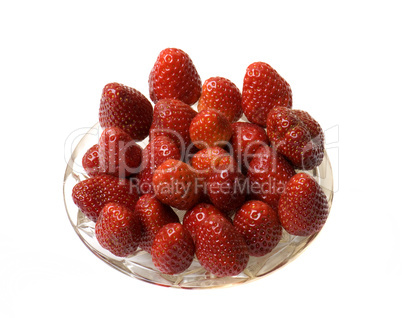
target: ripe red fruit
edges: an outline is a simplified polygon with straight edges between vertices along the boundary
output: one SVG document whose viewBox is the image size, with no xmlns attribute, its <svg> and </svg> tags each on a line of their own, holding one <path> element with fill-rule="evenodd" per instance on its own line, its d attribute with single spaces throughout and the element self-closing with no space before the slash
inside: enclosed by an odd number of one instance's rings
<svg viewBox="0 0 402 318">
<path fill-rule="evenodd" d="M 156 104 L 160 99 L 171 98 L 180 100 L 189 105 L 193 105 L 199 98 L 201 94 L 202 85 L 200 77 L 189 55 L 180 49 L 172 48 L 168 48 L 161 51 L 149 75 L 149 91 L 151 99 Z"/>
<path fill-rule="evenodd" d="M 142 158 L 142 148 L 137 144 L 134 141 L 125 131 L 117 127 L 107 127 L 102 133 L 99 140 L 99 169 L 100 173 L 105 173 L 113 175 L 117 177 L 121 177 L 123 178 L 133 174 L 138 173 Z"/>
<path fill-rule="evenodd" d="M 199 178 L 206 179 L 209 175 L 215 169 L 219 162 L 221 158 L 225 156 L 229 156 L 229 153 L 222 148 L 217 146 L 211 147 L 200 150 L 196 153 L 194 155 L 191 159 L 191 166 L 197 171 Z"/>
<path fill-rule="evenodd" d="M 194 258 L 195 248 L 193 241 L 189 232 L 179 223 L 170 223 L 161 228 L 156 235 L 152 247 L 151 252 L 153 264 L 163 273 L 171 275 L 180 273 L 186 270 L 191 264 Z"/>
<path fill-rule="evenodd" d="M 227 118 L 229 122 L 235 122 L 239 120 L 243 113 L 242 108 L 242 101 L 241 92 L 234 83 L 227 79 L 222 77 L 211 77 L 205 81 L 202 87 L 202 93 L 197 106 L 199 111 L 207 109 L 213 109 L 219 112 Z"/>
<path fill-rule="evenodd" d="M 206 109 L 197 114 L 192 121 L 189 130 L 191 140 L 197 148 L 202 149 L 209 147 L 219 146 L 224 147 L 230 139 L 232 135 L 232 130 L 231 125 L 227 118 L 222 115 L 216 111 L 211 109 Z"/>
<path fill-rule="evenodd" d="M 318 183 L 309 175 L 303 172 L 297 174 L 290 179 L 280 199 L 278 209 L 278 213 L 280 221 L 284 229 L 290 234 L 300 236 L 308 236 L 318 232 L 321 230 L 325 223 L 329 214 L 329 207 L 326 195 L 325 194 Z"/>
<path fill-rule="evenodd" d="M 155 106 L 150 138 L 151 140 L 156 137 L 162 135 L 167 136 L 173 140 L 182 153 L 184 152 L 187 147 L 191 144 L 189 129 L 191 123 L 193 119 L 198 113 L 188 105 L 179 100 L 169 99 L 160 100 Z"/>
<path fill-rule="evenodd" d="M 221 160 L 216 169 L 209 176 L 207 182 L 207 192 L 210 199 L 214 206 L 229 215 L 235 212 L 244 202 L 246 198 L 247 186 L 246 177 L 241 172 L 237 170 L 237 165 L 235 165 L 233 157 L 230 156 L 231 160 Z"/>
<path fill-rule="evenodd" d="M 98 144 L 95 144 L 87 150 L 82 159 L 82 165 L 87 174 L 91 177 L 96 175 L 99 174 L 99 148 Z"/>
<path fill-rule="evenodd" d="M 129 180 L 115 177 L 111 175 L 98 175 L 81 181 L 75 185 L 72 191 L 72 197 L 74 202 L 89 219 L 96 222 L 100 212 L 104 205 L 108 203 L 113 202 L 127 206 L 127 208 L 133 210 L 138 200 L 138 194 L 134 188 L 132 188 Z"/>
<path fill-rule="evenodd" d="M 263 256 L 269 253 L 276 247 L 280 240 L 282 235 L 282 228 L 276 211 L 267 204 L 261 201 L 253 200 L 245 203 L 236 213 L 234 217 L 233 224 L 236 229 L 244 238 L 248 247 L 249 253 L 252 256 Z"/>
<path fill-rule="evenodd" d="M 194 206 L 198 202 L 202 192 L 201 193 L 202 184 L 199 184 L 196 172 L 187 164 L 181 161 L 173 159 L 168 159 L 155 170 L 153 178 L 153 187 L 157 198 L 162 202 L 180 210 L 187 210 Z"/>
<path fill-rule="evenodd" d="M 153 110 L 152 105 L 147 98 L 138 91 L 133 88 L 117 83 L 108 83 L 103 89 L 99 111 L 99 121 L 102 128 L 113 127 L 119 127 L 125 131 L 136 141 L 140 141 L 148 136 L 150 127 L 152 122 Z"/>
<path fill-rule="evenodd" d="M 174 159 L 179 160 L 181 157 L 179 148 L 175 144 L 172 139 L 166 136 L 159 136 L 152 139 L 149 143 L 144 149 L 142 153 L 143 154 L 142 159 L 141 170 L 138 176 L 138 185 L 140 193 L 145 194 L 150 193 L 154 193 L 152 182 L 153 175 L 156 168 L 168 159 Z"/>
<path fill-rule="evenodd" d="M 290 163 L 281 155 L 272 148 L 268 146 L 260 146 L 254 155 L 254 157 L 250 164 L 250 166 L 247 174 L 250 184 L 250 198 L 263 201 L 275 209 L 277 208 L 280 196 L 284 190 L 287 183 L 296 172 Z"/>
<path fill-rule="evenodd" d="M 269 141 L 265 130 L 261 127 L 255 124 L 244 122 L 238 122 L 232 124 L 233 135 L 230 141 L 233 149 L 233 155 L 235 159 L 239 166 L 241 166 L 244 171 L 247 171 L 250 163 L 253 158 L 254 154 L 261 145 L 269 145 Z"/>
<path fill-rule="evenodd" d="M 269 112 L 267 120 L 267 133 L 270 140 L 279 153 L 286 157 L 297 168 L 305 170 L 310 170 L 320 165 L 324 156 L 324 134 L 322 129 L 318 122 L 311 117 L 307 112 L 300 110 L 295 110 L 282 107 L 276 107 Z"/>
<path fill-rule="evenodd" d="M 142 232 L 141 236 L 140 247 L 147 252 L 151 253 L 151 249 L 155 236 L 162 227 L 167 224 L 172 223 L 179 222 L 179 218 L 170 206 L 166 205 L 161 202 L 151 194 L 147 194 L 140 197 L 135 207 L 135 212 L 138 216 L 140 220 Z"/>
<path fill-rule="evenodd" d="M 205 203 L 199 203 L 191 209 L 186 212 L 183 218 L 183 226 L 188 230 L 192 237 L 195 242 L 196 238 L 196 233 L 200 224 L 210 215 L 217 215 L 222 217 L 227 218 L 226 214 L 225 214 L 211 204 Z"/>
<path fill-rule="evenodd" d="M 109 251 L 113 254 L 119 257 L 126 257 L 132 255 L 138 248 L 141 236 L 141 228 L 138 216 L 133 211 L 122 205 L 115 203 L 107 203 L 102 209 L 95 226 L 95 234 L 98 241 L 101 246 Z"/>
<path fill-rule="evenodd" d="M 199 227 L 196 233 L 196 255 L 199 262 L 206 270 L 219 277 L 232 276 L 237 275 L 245 269 L 248 263 L 249 257 L 247 246 L 243 237 L 237 232 L 232 224 L 228 220 L 216 215 L 209 215 L 204 221 L 200 223 Z"/>
<path fill-rule="evenodd" d="M 209 176 L 216 168 L 222 157 L 231 156 L 223 148 L 219 147 L 212 147 L 208 148 L 205 148 L 196 152 L 191 159 L 191 165 L 198 174 L 198 184 L 202 185 L 201 192 L 202 190 L 203 197 L 202 199 L 208 200 L 206 185 Z"/>
<path fill-rule="evenodd" d="M 262 62 L 256 62 L 249 65 L 244 76 L 242 96 L 242 105 L 243 111 L 249 121 L 264 127 L 266 126 L 267 115 L 272 108 L 277 106 L 292 107 L 292 94 L 290 86 L 269 64 Z"/>
</svg>

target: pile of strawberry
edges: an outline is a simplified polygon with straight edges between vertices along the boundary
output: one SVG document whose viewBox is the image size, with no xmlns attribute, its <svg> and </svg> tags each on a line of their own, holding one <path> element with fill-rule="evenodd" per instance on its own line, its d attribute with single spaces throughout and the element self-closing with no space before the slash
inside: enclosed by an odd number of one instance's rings
<svg viewBox="0 0 402 318">
<path fill-rule="evenodd" d="M 271 252 L 280 241 L 283 231 L 299 236 L 308 236 L 321 230 L 329 213 L 327 198 L 317 182 L 303 170 L 311 170 L 321 164 L 324 154 L 324 134 L 319 124 L 307 112 L 292 109 L 292 93 L 289 84 L 269 65 L 263 62 L 252 63 L 246 70 L 242 92 L 228 79 L 221 77 L 211 77 L 202 84 L 199 74 L 188 54 L 178 49 L 168 48 L 160 53 L 149 76 L 149 90 L 151 102 L 136 89 L 117 83 L 107 84 L 103 89 L 99 111 L 99 121 L 103 130 L 98 143 L 90 148 L 83 157 L 83 166 L 89 177 L 75 185 L 72 192 L 73 201 L 87 217 L 95 223 L 95 234 L 100 245 L 118 257 L 129 257 L 139 248 L 150 253 L 155 267 L 165 274 L 176 274 L 188 269 L 195 256 L 206 270 L 219 277 L 237 275 L 245 269 L 251 256 L 259 257 Z M 150 142 L 144 149 L 137 143 L 148 137 Z M 183 210 L 185 214 L 181 221 L 175 211 Z M 244 113 L 249 122 L 238 121 Z M 192 106 L 197 103 L 198 112 Z"/>
</svg>

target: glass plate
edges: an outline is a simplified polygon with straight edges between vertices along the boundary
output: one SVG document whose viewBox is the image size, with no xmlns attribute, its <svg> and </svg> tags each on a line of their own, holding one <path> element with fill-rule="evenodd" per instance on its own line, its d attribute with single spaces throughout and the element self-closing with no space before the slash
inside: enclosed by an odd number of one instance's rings
<svg viewBox="0 0 402 318">
<path fill-rule="evenodd" d="M 139 249 L 134 255 L 128 258 L 117 257 L 101 247 L 96 239 L 94 231 L 95 223 L 89 220 L 78 208 L 72 200 L 72 189 L 76 183 L 89 177 L 81 165 L 82 157 L 90 147 L 98 142 L 101 132 L 100 124 L 95 124 L 82 138 L 73 151 L 67 165 L 64 177 L 63 193 L 65 205 L 69 219 L 75 231 L 84 244 L 99 258 L 114 268 L 129 276 L 146 282 L 168 287 L 187 288 L 185 289 L 205 288 L 226 287 L 253 281 L 271 273 L 292 261 L 315 239 L 318 233 L 305 237 L 301 237 L 290 235 L 284 231 L 281 241 L 272 252 L 262 257 L 250 257 L 247 268 L 241 273 L 235 276 L 219 278 L 204 270 L 196 259 L 185 272 L 175 275 L 167 275 L 160 272 L 153 265 L 150 254 Z M 308 172 L 317 180 L 328 198 L 330 209 L 332 204 L 333 194 L 333 182 L 332 169 L 326 152 L 321 166 Z M 175 210 L 181 221 L 185 212 Z M 147 144 L 148 138 L 139 143 L 144 149 Z"/>
</svg>

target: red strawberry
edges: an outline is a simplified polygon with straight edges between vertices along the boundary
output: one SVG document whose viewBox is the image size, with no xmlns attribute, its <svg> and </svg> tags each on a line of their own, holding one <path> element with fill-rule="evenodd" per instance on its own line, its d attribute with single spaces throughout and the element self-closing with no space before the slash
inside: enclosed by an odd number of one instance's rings
<svg viewBox="0 0 402 318">
<path fill-rule="evenodd" d="M 295 173 L 295 171 L 291 164 L 282 156 L 279 154 L 272 148 L 268 146 L 260 146 L 254 155 L 254 157 L 250 164 L 249 170 L 247 175 L 249 179 L 250 185 L 251 198 L 263 201 L 275 209 L 277 208 L 280 196 L 284 190 L 286 184 Z"/>
<path fill-rule="evenodd" d="M 133 88 L 117 83 L 110 83 L 104 86 L 100 103 L 99 114 L 99 121 L 102 128 L 112 127 L 113 126 L 121 128 L 125 131 L 136 141 L 142 140 L 148 136 L 150 127 L 152 122 L 153 110 L 152 105 L 145 96 Z"/>
<path fill-rule="evenodd" d="M 192 121 L 189 130 L 191 140 L 197 148 L 201 149 L 209 147 L 218 146 L 222 147 L 226 145 L 230 139 L 232 135 L 232 130 L 230 122 L 222 115 L 216 111 L 211 109 L 206 109 L 197 114 Z"/>
<path fill-rule="evenodd" d="M 207 192 L 210 199 L 214 206 L 215 206 L 222 211 L 230 215 L 244 203 L 246 197 L 247 187 L 246 177 L 242 173 L 238 171 L 233 157 L 228 157 L 231 159 L 226 161 L 226 158 L 222 158 L 218 164 L 216 169 L 209 176 L 207 182 Z"/>
<path fill-rule="evenodd" d="M 246 267 L 248 263 L 249 257 L 247 246 L 243 237 L 237 232 L 232 224 L 228 220 L 214 214 L 207 217 L 205 221 L 201 222 L 196 233 L 196 256 L 201 265 L 207 270 L 218 277 L 233 276 L 242 272 Z"/>
<path fill-rule="evenodd" d="M 138 216 L 133 211 L 122 205 L 115 203 L 107 203 L 101 211 L 95 226 L 95 231 L 96 237 L 100 245 L 115 255 L 121 257 L 126 257 L 132 255 L 138 248 L 141 236 L 141 228 Z"/>
<path fill-rule="evenodd" d="M 242 105 L 243 111 L 249 121 L 264 127 L 266 126 L 267 115 L 272 108 L 276 106 L 292 107 L 292 93 L 289 85 L 269 64 L 262 62 L 255 62 L 248 66 L 243 82 L 242 101 Z"/>
<path fill-rule="evenodd" d="M 82 159 L 82 165 L 87 174 L 91 177 L 96 175 L 99 174 L 99 149 L 98 144 L 95 144 L 87 150 Z"/>
<path fill-rule="evenodd" d="M 310 170 L 320 165 L 324 156 L 324 133 L 318 122 L 313 119 L 307 112 L 299 110 L 294 110 L 283 107 L 276 107 L 268 113 L 267 124 L 267 134 L 272 144 L 276 147 L 277 151 L 291 161 L 296 168 Z"/>
<path fill-rule="evenodd" d="M 231 122 L 235 122 L 239 120 L 243 113 L 242 108 L 242 100 L 241 93 L 237 86 L 228 79 L 221 77 L 211 77 L 205 81 L 202 87 L 202 93 L 197 106 L 199 111 L 206 109 L 213 109 L 220 112 L 223 115 Z"/>
<path fill-rule="evenodd" d="M 217 215 L 222 217 L 227 218 L 226 214 L 225 214 L 211 204 L 205 203 L 200 203 L 195 206 L 191 209 L 186 212 L 183 218 L 183 225 L 190 233 L 194 241 L 196 240 L 196 233 L 200 223 L 204 221 L 209 215 Z"/>
<path fill-rule="evenodd" d="M 138 172 L 142 157 L 142 148 L 137 144 L 134 141 L 125 131 L 117 127 L 108 127 L 103 131 L 99 140 L 99 164 L 100 162 L 99 170 L 101 173 L 105 173 L 124 178 L 130 175 Z"/>
<path fill-rule="evenodd" d="M 245 203 L 240 210 L 236 212 L 233 222 L 235 228 L 244 238 L 248 247 L 250 256 L 262 256 L 267 254 L 273 250 L 276 247 L 280 240 L 282 235 L 282 228 L 276 211 L 267 204 L 261 201 L 253 200 Z"/>
<path fill-rule="evenodd" d="M 140 220 L 142 231 L 140 246 L 142 249 L 150 253 L 151 253 L 151 249 L 155 236 L 162 227 L 167 224 L 171 223 L 180 222 L 178 217 L 171 207 L 162 203 L 156 198 L 152 194 L 147 194 L 140 197 L 135 207 L 135 213 L 138 214 Z"/>
<path fill-rule="evenodd" d="M 319 232 L 326 222 L 329 212 L 329 205 L 325 194 L 318 183 L 312 177 L 305 173 L 298 173 L 290 179 L 286 186 L 285 190 L 281 196 L 279 203 L 278 212 L 279 218 L 282 225 L 287 232 L 293 235 L 306 236 Z"/>
<path fill-rule="evenodd" d="M 231 140 L 231 144 L 233 148 L 233 155 L 235 159 L 239 166 L 243 167 L 243 170 L 247 171 L 250 163 L 253 158 L 254 154 L 261 145 L 268 145 L 269 141 L 267 136 L 265 130 L 259 126 L 255 124 L 244 122 L 238 122 L 232 124 L 233 134 Z"/>
<path fill-rule="evenodd" d="M 182 152 L 191 144 L 189 129 L 192 120 L 198 113 L 188 105 L 178 100 L 170 99 L 164 99 L 159 101 L 155 106 L 150 138 L 152 139 L 158 136 L 164 135 L 170 137 L 176 144 Z"/>
<path fill-rule="evenodd" d="M 151 252 L 153 264 L 163 273 L 171 275 L 180 273 L 186 270 L 191 264 L 193 260 L 195 252 L 195 247 L 190 234 L 180 223 L 170 223 L 161 228 L 156 235 L 152 247 Z"/>
<path fill-rule="evenodd" d="M 196 171 L 198 175 L 198 179 L 199 183 L 204 185 L 203 188 L 203 192 L 206 196 L 206 182 L 209 175 L 216 167 L 220 159 L 224 156 L 230 156 L 223 148 L 219 147 L 211 147 L 209 148 L 205 148 L 196 152 L 191 159 L 191 165 Z"/>
<path fill-rule="evenodd" d="M 220 159 L 224 156 L 228 156 L 229 154 L 222 147 L 215 147 L 205 148 L 199 151 L 192 157 L 191 162 L 192 167 L 196 170 L 200 178 L 207 178 L 214 168 Z"/>
<path fill-rule="evenodd" d="M 98 175 L 81 181 L 75 185 L 72 191 L 72 196 L 74 202 L 88 218 L 95 222 L 97 219 L 101 210 L 106 203 L 113 202 L 125 205 L 130 209 L 134 209 L 136 203 L 138 199 L 138 193 L 131 186 L 130 181 L 126 179 L 122 179 L 109 175 Z"/>
<path fill-rule="evenodd" d="M 173 159 L 168 159 L 155 170 L 153 178 L 153 186 L 156 197 L 164 203 L 181 210 L 187 210 L 194 206 L 199 201 L 202 191 L 201 192 L 202 185 L 198 184 L 198 177 L 196 172 L 187 164 L 181 161 Z"/>
<path fill-rule="evenodd" d="M 149 80 L 149 90 L 151 99 L 155 103 L 162 99 L 171 98 L 180 100 L 189 105 L 193 105 L 199 98 L 201 94 L 202 85 L 200 77 L 189 55 L 180 49 L 168 48 L 161 51 L 150 73 Z"/>
<path fill-rule="evenodd" d="M 139 189 L 142 194 L 150 193 L 154 193 L 152 185 L 152 180 L 155 169 L 164 162 L 168 159 L 174 159 L 179 160 L 181 157 L 179 148 L 176 145 L 171 138 L 164 136 L 158 136 L 150 141 L 143 151 L 142 162 L 142 166 L 141 171 L 138 176 L 138 183 Z"/>
</svg>

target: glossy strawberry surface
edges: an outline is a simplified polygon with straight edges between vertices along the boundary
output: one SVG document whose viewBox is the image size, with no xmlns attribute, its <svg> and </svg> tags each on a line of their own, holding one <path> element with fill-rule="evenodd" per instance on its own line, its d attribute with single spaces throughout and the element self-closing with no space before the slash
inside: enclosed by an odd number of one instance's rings
<svg viewBox="0 0 402 318">
<path fill-rule="evenodd" d="M 130 135 L 123 130 L 117 127 L 107 127 L 102 133 L 99 140 L 99 172 L 114 175 L 114 176 L 123 178 L 133 174 L 138 173 L 142 158 L 142 148 L 132 139 Z"/>
<path fill-rule="evenodd" d="M 95 144 L 87 150 L 82 159 L 82 165 L 87 174 L 92 177 L 98 174 L 99 174 L 99 148 L 98 144 Z"/>
<path fill-rule="evenodd" d="M 197 114 L 192 121 L 189 130 L 191 140 L 197 148 L 202 149 L 210 147 L 218 146 L 223 147 L 227 144 L 230 139 L 232 135 L 232 130 L 231 125 L 227 118 L 216 111 L 211 109 L 206 109 Z"/>
<path fill-rule="evenodd" d="M 195 251 L 195 247 L 191 236 L 187 229 L 180 223 L 169 223 L 161 228 L 156 235 L 151 250 L 152 259 L 154 266 L 163 273 L 171 275 L 177 274 L 183 272 L 190 266 L 193 261 Z"/>
<path fill-rule="evenodd" d="M 275 209 L 277 208 L 280 196 L 284 190 L 287 183 L 296 172 L 292 166 L 283 156 L 279 154 L 272 148 L 268 146 L 260 146 L 256 152 L 254 157 L 250 164 L 250 167 L 247 174 L 249 181 L 250 197 L 254 199 L 260 200 L 265 202 Z"/>
<path fill-rule="evenodd" d="M 126 257 L 132 255 L 137 249 L 139 245 L 141 236 L 141 228 L 139 218 L 134 212 L 123 205 L 114 203 L 107 203 L 102 209 L 95 225 L 95 234 L 98 241 L 101 246 L 109 251 L 113 254 L 119 257 Z"/>
<path fill-rule="evenodd" d="M 96 222 L 100 212 L 104 205 L 110 202 L 118 203 L 126 206 L 130 209 L 134 209 L 139 197 L 136 189 L 132 187 L 130 181 L 126 179 L 122 179 L 111 175 L 101 175 L 101 174 L 79 182 L 73 187 L 72 194 L 73 201 L 90 220 Z"/>
<path fill-rule="evenodd" d="M 207 270 L 218 277 L 231 276 L 241 273 L 247 266 L 249 259 L 248 249 L 244 239 L 235 229 L 233 225 L 228 220 L 216 215 L 210 215 L 200 224 L 196 234 L 196 256 L 201 265 Z"/>
<path fill-rule="evenodd" d="M 281 196 L 279 203 L 278 212 L 279 218 L 282 225 L 288 233 L 300 236 L 307 236 L 316 233 L 322 229 L 327 219 L 329 212 L 328 200 L 325 194 L 317 182 L 309 175 L 303 172 L 301 172 L 292 177 L 287 184 L 284 192 Z"/>
<path fill-rule="evenodd" d="M 188 105 L 181 101 L 173 99 L 164 99 L 159 101 L 155 104 L 153 121 L 151 126 L 150 139 L 152 139 L 158 136 L 167 136 L 173 140 L 183 154 L 191 143 L 189 128 L 193 119 L 198 113 Z"/>
<path fill-rule="evenodd" d="M 292 92 L 290 86 L 283 77 L 282 78 L 273 67 L 264 62 L 254 62 L 248 66 L 243 80 L 242 103 L 243 112 L 249 121 L 264 127 L 266 126 L 267 115 L 271 109 L 277 106 L 292 108 Z"/>
<path fill-rule="evenodd" d="M 201 96 L 198 102 L 198 111 L 201 111 L 205 109 L 213 109 L 219 112 L 231 122 L 235 122 L 239 120 L 243 113 L 242 108 L 242 99 L 240 91 L 235 84 L 228 79 L 221 77 L 211 77 L 205 81 L 202 87 L 202 91 Z"/>
<path fill-rule="evenodd" d="M 273 250 L 279 242 L 282 236 L 282 228 L 276 211 L 263 201 L 253 200 L 245 203 L 235 214 L 233 222 L 235 228 L 244 238 L 248 247 L 250 256 L 264 256 Z"/>
<path fill-rule="evenodd" d="M 142 93 L 133 88 L 119 83 L 113 82 L 104 86 L 100 103 L 99 112 L 99 123 L 102 128 L 113 127 L 119 127 L 125 131 L 136 141 L 140 141 L 144 139 L 148 136 L 150 127 L 152 122 L 153 110 L 152 104 L 150 102 Z"/>
<path fill-rule="evenodd" d="M 228 219 L 227 215 L 221 211 L 213 205 L 208 203 L 200 203 L 195 206 L 191 209 L 186 212 L 183 218 L 183 224 L 185 228 L 189 231 L 194 241 L 196 238 L 196 233 L 200 225 L 208 216 L 213 215 L 217 215 Z"/>
<path fill-rule="evenodd" d="M 154 238 L 158 231 L 165 225 L 169 223 L 179 222 L 179 219 L 177 215 L 170 206 L 166 205 L 161 202 L 151 194 L 147 194 L 140 197 L 135 207 L 135 212 L 139 217 L 141 225 L 142 234 L 141 236 L 140 247 L 144 250 L 150 253 Z"/>
<path fill-rule="evenodd" d="M 157 167 L 163 163 L 168 159 L 174 159 L 179 160 L 181 157 L 180 151 L 176 144 L 174 143 L 172 139 L 166 136 L 158 136 L 151 140 L 148 145 L 144 148 L 143 152 L 141 170 L 137 178 L 139 190 L 141 194 L 154 193 L 152 182 L 153 174 Z"/>
<path fill-rule="evenodd" d="M 164 203 L 181 210 L 185 210 L 189 209 L 199 202 L 201 194 L 202 183 L 200 185 L 196 172 L 187 164 L 181 161 L 173 159 L 169 159 L 162 164 L 155 170 L 153 178 L 153 187 L 157 198 Z"/>
<path fill-rule="evenodd" d="M 149 91 L 151 99 L 156 104 L 160 99 L 171 98 L 180 100 L 189 105 L 193 105 L 199 98 L 201 94 L 202 84 L 200 77 L 194 64 L 189 55 L 181 49 L 171 48 L 167 48 L 160 52 L 149 76 Z"/>
<path fill-rule="evenodd" d="M 277 107 L 268 114 L 267 123 L 267 134 L 271 142 L 278 152 L 291 161 L 296 168 L 306 170 L 310 170 L 320 165 L 324 157 L 324 134 L 322 129 L 318 122 L 310 116 L 307 112 L 300 110 L 290 109 L 283 107 Z"/>
<path fill-rule="evenodd" d="M 261 145 L 269 145 L 269 141 L 265 130 L 261 127 L 255 124 L 244 122 L 237 122 L 232 124 L 233 135 L 230 141 L 232 146 L 233 151 L 233 155 L 238 165 L 242 167 L 243 171 L 247 171 L 249 167 L 250 163 L 254 156 L 254 154 Z"/>
<path fill-rule="evenodd" d="M 207 182 L 207 192 L 211 201 L 216 207 L 231 216 L 244 202 L 246 198 L 247 188 L 247 181 L 245 176 L 232 165 L 227 166 L 221 163 L 216 170 L 209 175 Z"/>
</svg>

